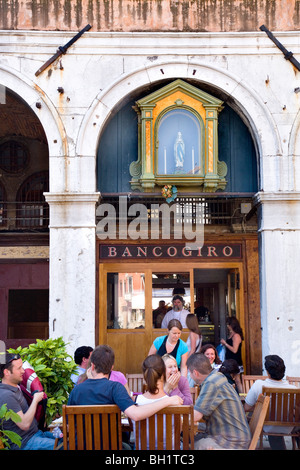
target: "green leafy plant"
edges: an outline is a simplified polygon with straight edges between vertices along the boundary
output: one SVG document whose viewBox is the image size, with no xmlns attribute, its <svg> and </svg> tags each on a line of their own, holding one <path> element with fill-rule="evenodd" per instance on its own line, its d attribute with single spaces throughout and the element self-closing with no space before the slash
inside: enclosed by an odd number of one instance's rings
<svg viewBox="0 0 300 470">
<path fill-rule="evenodd" d="M 60 338 L 44 340 L 38 340 L 27 347 L 23 348 L 21 346 L 16 349 L 10 349 L 9 352 L 20 354 L 23 361 L 28 361 L 35 371 L 43 386 L 48 399 L 47 403 L 46 420 L 47 424 L 51 423 L 56 417 L 62 415 L 62 405 L 67 403 L 68 397 L 74 386 L 70 376 L 76 371 L 77 366 L 73 359 L 66 351 L 66 345 L 61 336 Z"/>
<path fill-rule="evenodd" d="M 10 448 L 10 441 L 15 444 L 21 447 L 21 438 L 18 434 L 13 431 L 4 429 L 3 426 L 5 421 L 11 420 L 16 423 L 21 421 L 21 417 L 16 413 L 12 410 L 8 409 L 6 404 L 3 404 L 0 409 L 0 444 L 3 443 L 1 447 L 5 449 Z"/>
</svg>

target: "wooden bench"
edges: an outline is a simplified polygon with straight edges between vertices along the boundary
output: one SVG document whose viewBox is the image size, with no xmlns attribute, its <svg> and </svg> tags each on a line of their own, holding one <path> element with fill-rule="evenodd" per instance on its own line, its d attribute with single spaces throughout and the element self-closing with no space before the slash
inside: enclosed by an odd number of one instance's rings
<svg viewBox="0 0 300 470">
<path fill-rule="evenodd" d="M 286 376 L 286 380 L 288 381 L 290 385 L 294 385 L 299 388 L 300 388 L 300 377 L 298 377 Z"/>
<path fill-rule="evenodd" d="M 253 384 L 256 380 L 263 380 L 267 379 L 267 376 L 251 375 L 242 375 L 242 381 L 243 393 L 246 394 L 248 393 Z"/>
<path fill-rule="evenodd" d="M 292 428 L 291 432 L 286 431 L 272 432 L 263 431 L 262 435 L 284 436 L 292 438 L 293 450 L 297 449 L 297 442 L 296 438 L 299 437 L 299 431 L 293 429 L 300 426 L 300 388 L 273 388 L 263 387 L 262 393 L 270 397 L 270 403 L 269 408 L 264 425 L 267 426 Z"/>
<path fill-rule="evenodd" d="M 194 450 L 194 420 L 193 405 L 182 405 L 180 406 L 170 406 L 165 408 L 148 418 L 134 423 L 135 431 L 135 444 L 137 450 Z"/>
<path fill-rule="evenodd" d="M 130 392 L 133 392 L 133 394 L 142 393 L 144 393 L 145 389 L 145 384 L 143 376 L 143 374 L 137 374 L 126 374 L 126 377 L 128 385 Z"/>
<path fill-rule="evenodd" d="M 122 450 L 121 411 L 117 405 L 97 405 L 73 406 L 63 405 L 63 444 L 64 450 Z"/>
</svg>

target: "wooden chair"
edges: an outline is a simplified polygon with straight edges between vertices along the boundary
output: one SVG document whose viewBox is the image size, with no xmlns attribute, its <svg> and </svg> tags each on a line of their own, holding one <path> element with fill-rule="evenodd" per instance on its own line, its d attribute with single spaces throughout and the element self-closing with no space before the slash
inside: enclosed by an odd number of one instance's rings
<svg viewBox="0 0 300 470">
<path fill-rule="evenodd" d="M 122 450 L 121 411 L 117 405 L 103 405 L 71 406 L 63 405 L 63 444 L 64 450 Z"/>
<path fill-rule="evenodd" d="M 300 388 L 300 377 L 296 377 L 286 376 L 286 380 L 288 381 L 290 385 L 294 385 L 299 388 Z"/>
<path fill-rule="evenodd" d="M 145 385 L 144 381 L 143 374 L 126 374 L 126 378 L 128 383 L 129 390 L 135 394 L 139 393 L 143 393 L 145 389 Z"/>
<path fill-rule="evenodd" d="M 262 393 L 270 397 L 270 403 L 264 426 L 281 426 L 293 428 L 291 432 L 285 431 L 274 433 L 276 432 L 267 432 L 263 431 L 262 435 L 288 436 L 292 438 L 293 449 L 297 449 L 297 437 L 299 437 L 299 431 L 295 431 L 294 428 L 300 426 L 300 388 L 273 388 L 263 387 Z"/>
<path fill-rule="evenodd" d="M 268 377 L 267 376 L 251 375 L 242 375 L 242 381 L 243 393 L 246 394 L 248 393 L 251 387 L 256 380 L 264 380 Z"/>
<path fill-rule="evenodd" d="M 256 450 L 258 442 L 262 433 L 264 423 L 267 413 L 270 401 L 270 397 L 260 394 L 257 401 L 249 423 L 252 438 L 249 446 L 248 450 Z"/>
<path fill-rule="evenodd" d="M 195 385 L 194 387 L 190 387 L 190 392 L 192 396 L 193 400 L 193 403 L 194 405 L 197 399 L 199 394 L 199 386 Z"/>
<path fill-rule="evenodd" d="M 135 444 L 137 450 L 194 450 L 194 420 L 193 405 L 183 405 L 179 406 L 168 406 L 149 418 L 134 423 L 135 431 Z"/>
</svg>

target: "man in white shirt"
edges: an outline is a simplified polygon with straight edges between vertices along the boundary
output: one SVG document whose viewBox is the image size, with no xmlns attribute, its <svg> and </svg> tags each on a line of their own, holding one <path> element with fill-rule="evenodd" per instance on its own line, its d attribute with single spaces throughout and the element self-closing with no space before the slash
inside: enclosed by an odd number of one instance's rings
<svg viewBox="0 0 300 470">
<path fill-rule="evenodd" d="M 253 410 L 259 395 L 262 393 L 262 387 L 285 388 L 296 388 L 283 378 L 285 374 L 285 365 L 283 360 L 278 355 L 270 355 L 265 357 L 265 368 L 267 372 L 268 378 L 264 380 L 256 380 L 250 389 L 245 399 L 244 408 L 246 412 Z M 283 436 L 273 436 L 269 435 L 268 437 L 270 445 L 273 450 L 286 450 L 285 444 Z M 291 432 L 293 428 L 273 426 L 264 426 L 264 432 Z"/>
<path fill-rule="evenodd" d="M 187 316 L 190 312 L 182 307 L 184 307 L 184 299 L 179 295 L 174 295 L 173 299 L 172 300 L 173 305 L 173 309 L 168 312 L 167 313 L 164 317 L 161 326 L 161 328 L 167 328 L 170 320 L 175 319 L 179 320 L 182 326 L 182 328 L 187 328 L 186 323 L 186 318 Z"/>
<path fill-rule="evenodd" d="M 75 386 L 77 383 L 78 379 L 81 374 L 85 373 L 88 366 L 90 357 L 93 351 L 93 348 L 89 346 L 82 346 L 77 348 L 74 354 L 74 360 L 77 365 L 77 367 L 76 372 L 71 375 L 71 379 Z"/>
</svg>

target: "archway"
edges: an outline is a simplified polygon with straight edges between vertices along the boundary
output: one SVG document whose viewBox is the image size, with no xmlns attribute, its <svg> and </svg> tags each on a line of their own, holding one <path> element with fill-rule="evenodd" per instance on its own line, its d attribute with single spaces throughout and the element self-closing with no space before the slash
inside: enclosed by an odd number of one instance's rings
<svg viewBox="0 0 300 470">
<path fill-rule="evenodd" d="M 96 157 L 98 142 L 103 128 L 113 109 L 117 107 L 125 97 L 139 88 L 163 79 L 173 79 L 177 78 L 188 79 L 196 79 L 217 89 L 233 103 L 235 110 L 246 123 L 252 135 L 257 149 L 258 163 L 260 170 L 260 188 L 263 188 L 263 156 L 283 154 L 276 126 L 271 115 L 268 111 L 259 95 L 237 76 L 217 67 L 199 62 L 174 62 L 170 61 L 148 66 L 136 70 L 124 76 L 113 82 L 95 98 L 84 118 L 79 133 L 76 151 L 77 155 Z"/>
</svg>

